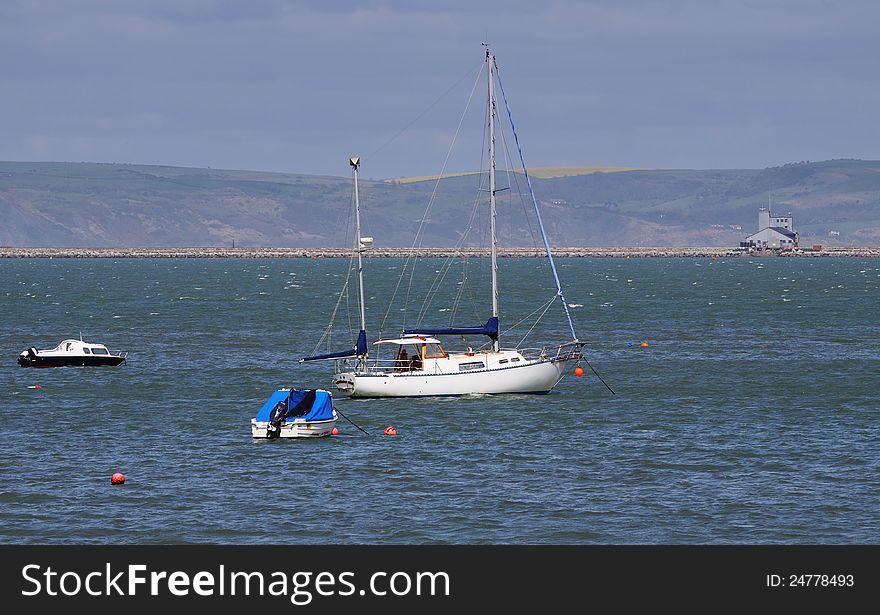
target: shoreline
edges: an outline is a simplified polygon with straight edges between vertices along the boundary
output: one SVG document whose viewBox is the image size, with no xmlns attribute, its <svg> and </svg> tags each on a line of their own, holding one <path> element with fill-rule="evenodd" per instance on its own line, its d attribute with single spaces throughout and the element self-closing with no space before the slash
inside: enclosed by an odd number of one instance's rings
<svg viewBox="0 0 880 615">
<path fill-rule="evenodd" d="M 0 258 L 254 258 L 350 258 L 351 250 L 342 248 L 225 248 L 213 247 L 149 248 L 33 248 L 0 247 Z M 733 248 L 705 247 L 636 247 L 616 248 L 562 247 L 553 249 L 553 256 L 563 258 L 639 258 L 662 257 L 694 258 L 719 257 L 880 257 L 880 246 L 868 247 L 825 247 L 817 252 L 810 249 L 796 250 L 770 250 L 749 252 Z M 490 255 L 487 248 L 372 248 L 364 253 L 365 257 L 382 258 L 433 257 L 444 258 L 457 255 L 471 257 L 482 257 Z M 526 248 L 498 249 L 498 257 L 531 258 L 546 256 L 543 249 Z"/>
</svg>

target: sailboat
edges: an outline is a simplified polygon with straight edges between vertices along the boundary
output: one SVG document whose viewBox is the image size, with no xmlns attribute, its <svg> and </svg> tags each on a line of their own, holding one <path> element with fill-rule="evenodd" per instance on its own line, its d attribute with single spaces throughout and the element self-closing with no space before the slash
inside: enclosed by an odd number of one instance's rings
<svg viewBox="0 0 880 615">
<path fill-rule="evenodd" d="M 354 346 L 342 351 L 304 357 L 300 362 L 333 359 L 337 361 L 333 382 L 339 391 L 352 397 L 410 397 L 518 393 L 549 393 L 567 372 L 569 365 L 583 360 L 583 343 L 578 340 L 562 289 L 525 164 L 522 165 L 555 281 L 558 297 L 568 321 L 572 339 L 558 345 L 528 350 L 501 347 L 499 327 L 499 291 L 497 269 L 496 212 L 496 193 L 495 124 L 498 111 L 495 90 L 497 67 L 494 55 L 487 45 L 485 58 L 488 78 L 488 143 L 491 285 L 492 314 L 482 325 L 463 327 L 419 327 L 404 329 L 401 336 L 376 340 L 375 347 L 392 349 L 394 358 L 389 360 L 370 359 L 367 346 L 362 253 L 372 242 L 372 238 L 361 238 L 358 192 L 358 157 L 349 161 L 353 169 L 357 266 L 360 319 L 360 330 Z M 440 338 L 445 336 L 486 336 L 490 342 L 478 350 L 468 347 L 465 351 L 447 352 Z"/>
</svg>

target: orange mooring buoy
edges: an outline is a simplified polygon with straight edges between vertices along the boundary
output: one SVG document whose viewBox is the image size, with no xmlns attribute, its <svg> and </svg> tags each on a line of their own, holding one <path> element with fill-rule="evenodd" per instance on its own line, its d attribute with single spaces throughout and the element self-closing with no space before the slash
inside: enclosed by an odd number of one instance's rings
<svg viewBox="0 0 880 615">
<path fill-rule="evenodd" d="M 391 426 L 388 426 L 384 431 L 384 435 L 397 435 L 397 431 L 395 427 Z"/>
<path fill-rule="evenodd" d="M 647 347 L 650 345 L 646 342 L 642 342 L 640 345 L 640 347 Z"/>
<path fill-rule="evenodd" d="M 576 366 L 573 372 L 576 377 L 582 377 L 584 373 L 584 369 L 579 366 Z"/>
</svg>

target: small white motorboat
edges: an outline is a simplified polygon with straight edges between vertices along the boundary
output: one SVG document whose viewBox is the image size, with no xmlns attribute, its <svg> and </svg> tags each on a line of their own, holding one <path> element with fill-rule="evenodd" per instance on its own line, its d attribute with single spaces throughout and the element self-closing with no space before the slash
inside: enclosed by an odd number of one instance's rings
<svg viewBox="0 0 880 615">
<path fill-rule="evenodd" d="M 125 362 L 128 352 L 116 353 L 110 352 L 105 345 L 73 339 L 65 339 L 53 349 L 42 350 L 32 347 L 20 353 L 17 363 L 22 367 L 32 367 L 41 368 L 75 366 L 115 366 Z"/>
<path fill-rule="evenodd" d="M 309 438 L 329 436 L 336 424 L 338 417 L 332 401 L 331 392 L 320 389 L 292 389 L 282 388 L 273 393 L 251 421 L 252 437 L 264 439 L 283 438 Z"/>
</svg>

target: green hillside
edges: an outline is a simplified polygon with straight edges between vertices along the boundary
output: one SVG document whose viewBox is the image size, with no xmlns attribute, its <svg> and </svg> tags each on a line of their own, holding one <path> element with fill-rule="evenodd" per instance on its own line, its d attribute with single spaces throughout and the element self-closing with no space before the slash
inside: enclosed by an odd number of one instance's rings
<svg viewBox="0 0 880 615">
<path fill-rule="evenodd" d="M 119 164 L 0 162 L 0 244 L 12 246 L 97 247 L 106 246 L 231 246 L 319 247 L 344 246 L 350 242 L 351 178 L 224 170 Z M 532 179 L 546 227 L 555 246 L 734 246 L 746 235 L 757 230 L 757 210 L 771 201 L 773 212 L 792 214 L 803 244 L 850 245 L 880 245 L 880 161 L 836 160 L 813 163 L 797 163 L 760 170 L 639 170 L 577 174 Z M 410 246 L 437 181 L 386 182 L 361 180 L 364 233 L 373 235 L 378 246 Z M 441 180 L 421 242 L 423 246 L 450 246 L 459 241 L 475 205 L 485 208 L 484 178 L 476 173 Z M 499 173 L 499 187 L 511 186 L 499 195 L 499 240 L 507 245 L 530 246 L 537 242 L 535 221 L 525 196 L 523 175 Z M 464 243 L 478 245 L 485 241 L 485 213 L 480 211 Z"/>
</svg>

